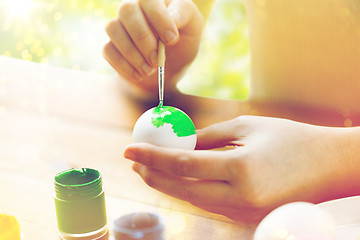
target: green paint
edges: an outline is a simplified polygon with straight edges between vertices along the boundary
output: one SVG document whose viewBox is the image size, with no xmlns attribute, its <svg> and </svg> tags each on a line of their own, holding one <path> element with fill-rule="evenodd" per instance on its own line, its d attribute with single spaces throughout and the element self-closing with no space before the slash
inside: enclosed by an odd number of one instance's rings
<svg viewBox="0 0 360 240">
<path fill-rule="evenodd" d="M 55 178 L 55 205 L 59 231 L 63 233 L 74 234 L 82 234 L 96 231 L 106 226 L 106 219 L 105 200 L 100 173 L 96 170 L 92 169 L 83 168 L 81 169 L 72 169 L 59 173 Z"/>
<path fill-rule="evenodd" d="M 192 121 L 188 115 L 187 115 L 182 111 L 174 107 L 169 106 L 165 106 L 159 105 L 159 106 L 153 109 L 152 116 L 152 124 L 156 127 L 158 128 L 162 126 L 166 123 L 167 123 L 171 124 L 175 134 L 179 137 L 182 137 L 189 136 L 197 133 L 194 125 Z"/>
<path fill-rule="evenodd" d="M 100 177 L 100 175 L 98 171 L 91 169 L 81 168 L 83 169 L 73 169 L 70 171 L 66 171 L 59 174 L 55 177 L 55 181 L 59 184 L 72 186 L 72 187 L 86 184 L 90 184 L 92 182 L 97 181 Z"/>
</svg>

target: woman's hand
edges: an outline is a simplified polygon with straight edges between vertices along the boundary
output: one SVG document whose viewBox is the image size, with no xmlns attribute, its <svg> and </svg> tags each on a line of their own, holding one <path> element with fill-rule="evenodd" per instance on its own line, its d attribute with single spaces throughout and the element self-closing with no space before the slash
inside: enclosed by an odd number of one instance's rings
<svg viewBox="0 0 360 240">
<path fill-rule="evenodd" d="M 180 71 L 194 59 L 197 53 L 199 46 L 203 24 L 203 18 L 197 6 L 190 0 L 126 0 L 121 3 L 118 13 L 118 17 L 114 19 L 107 24 L 106 31 L 110 38 L 110 42 L 105 45 L 103 53 L 105 58 L 119 74 L 134 85 L 147 92 L 157 93 L 157 76 L 155 72 L 157 65 L 157 49 L 158 37 L 166 44 L 166 88 L 174 88 L 177 79 L 174 78 Z"/>
<path fill-rule="evenodd" d="M 283 119 L 251 116 L 242 116 L 229 121 L 213 125 L 198 131 L 198 143 L 196 151 L 188 151 L 159 147 L 148 144 L 135 144 L 128 146 L 124 153 L 124 157 L 136 162 L 132 167 L 143 179 L 150 186 L 162 192 L 187 201 L 203 209 L 224 215 L 235 220 L 258 221 L 273 209 L 287 202 L 300 201 L 318 202 L 341 196 L 350 195 L 353 190 L 345 187 L 351 177 L 348 173 L 347 160 L 343 151 L 345 143 L 339 140 L 343 132 L 340 128 L 328 128 L 305 124 Z M 234 149 L 223 151 L 207 150 L 233 145 Z"/>
</svg>

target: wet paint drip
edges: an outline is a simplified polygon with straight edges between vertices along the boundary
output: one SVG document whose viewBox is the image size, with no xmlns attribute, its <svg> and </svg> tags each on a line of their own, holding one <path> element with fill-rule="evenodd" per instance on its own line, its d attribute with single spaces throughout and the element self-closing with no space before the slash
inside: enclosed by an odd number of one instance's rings
<svg viewBox="0 0 360 240">
<path fill-rule="evenodd" d="M 153 109 L 152 114 L 152 124 L 157 128 L 161 127 L 166 123 L 170 124 L 171 125 L 174 132 L 178 137 L 182 137 L 189 136 L 197 133 L 194 125 L 191 119 L 182 111 L 174 107 L 168 106 L 163 106 L 159 104 L 159 106 Z"/>
</svg>

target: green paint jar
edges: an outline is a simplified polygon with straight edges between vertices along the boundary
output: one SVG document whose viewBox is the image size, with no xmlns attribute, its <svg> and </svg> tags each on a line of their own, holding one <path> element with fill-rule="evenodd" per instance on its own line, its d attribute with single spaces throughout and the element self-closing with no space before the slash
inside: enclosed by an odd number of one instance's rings
<svg viewBox="0 0 360 240">
<path fill-rule="evenodd" d="M 106 224 L 106 213 L 104 192 L 102 188 L 102 182 L 100 173 L 97 170 L 86 168 L 80 169 L 72 169 L 61 172 L 55 176 L 55 203 L 58 226 L 60 233 L 60 238 L 65 240 L 72 239 L 85 239 L 89 240 L 98 239 L 108 239 L 108 233 Z"/>
</svg>

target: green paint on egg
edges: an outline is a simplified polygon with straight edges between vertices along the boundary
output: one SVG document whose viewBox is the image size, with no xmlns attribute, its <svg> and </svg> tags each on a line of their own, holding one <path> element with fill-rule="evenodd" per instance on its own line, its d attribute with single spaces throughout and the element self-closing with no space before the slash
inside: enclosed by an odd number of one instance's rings
<svg viewBox="0 0 360 240">
<path fill-rule="evenodd" d="M 152 116 L 152 124 L 156 127 L 158 128 L 162 126 L 166 123 L 171 124 L 175 134 L 179 137 L 182 137 L 189 136 L 197 133 L 194 125 L 192 121 L 188 115 L 182 111 L 174 107 L 169 106 L 165 106 L 159 105 L 159 106 L 153 109 Z"/>
</svg>

